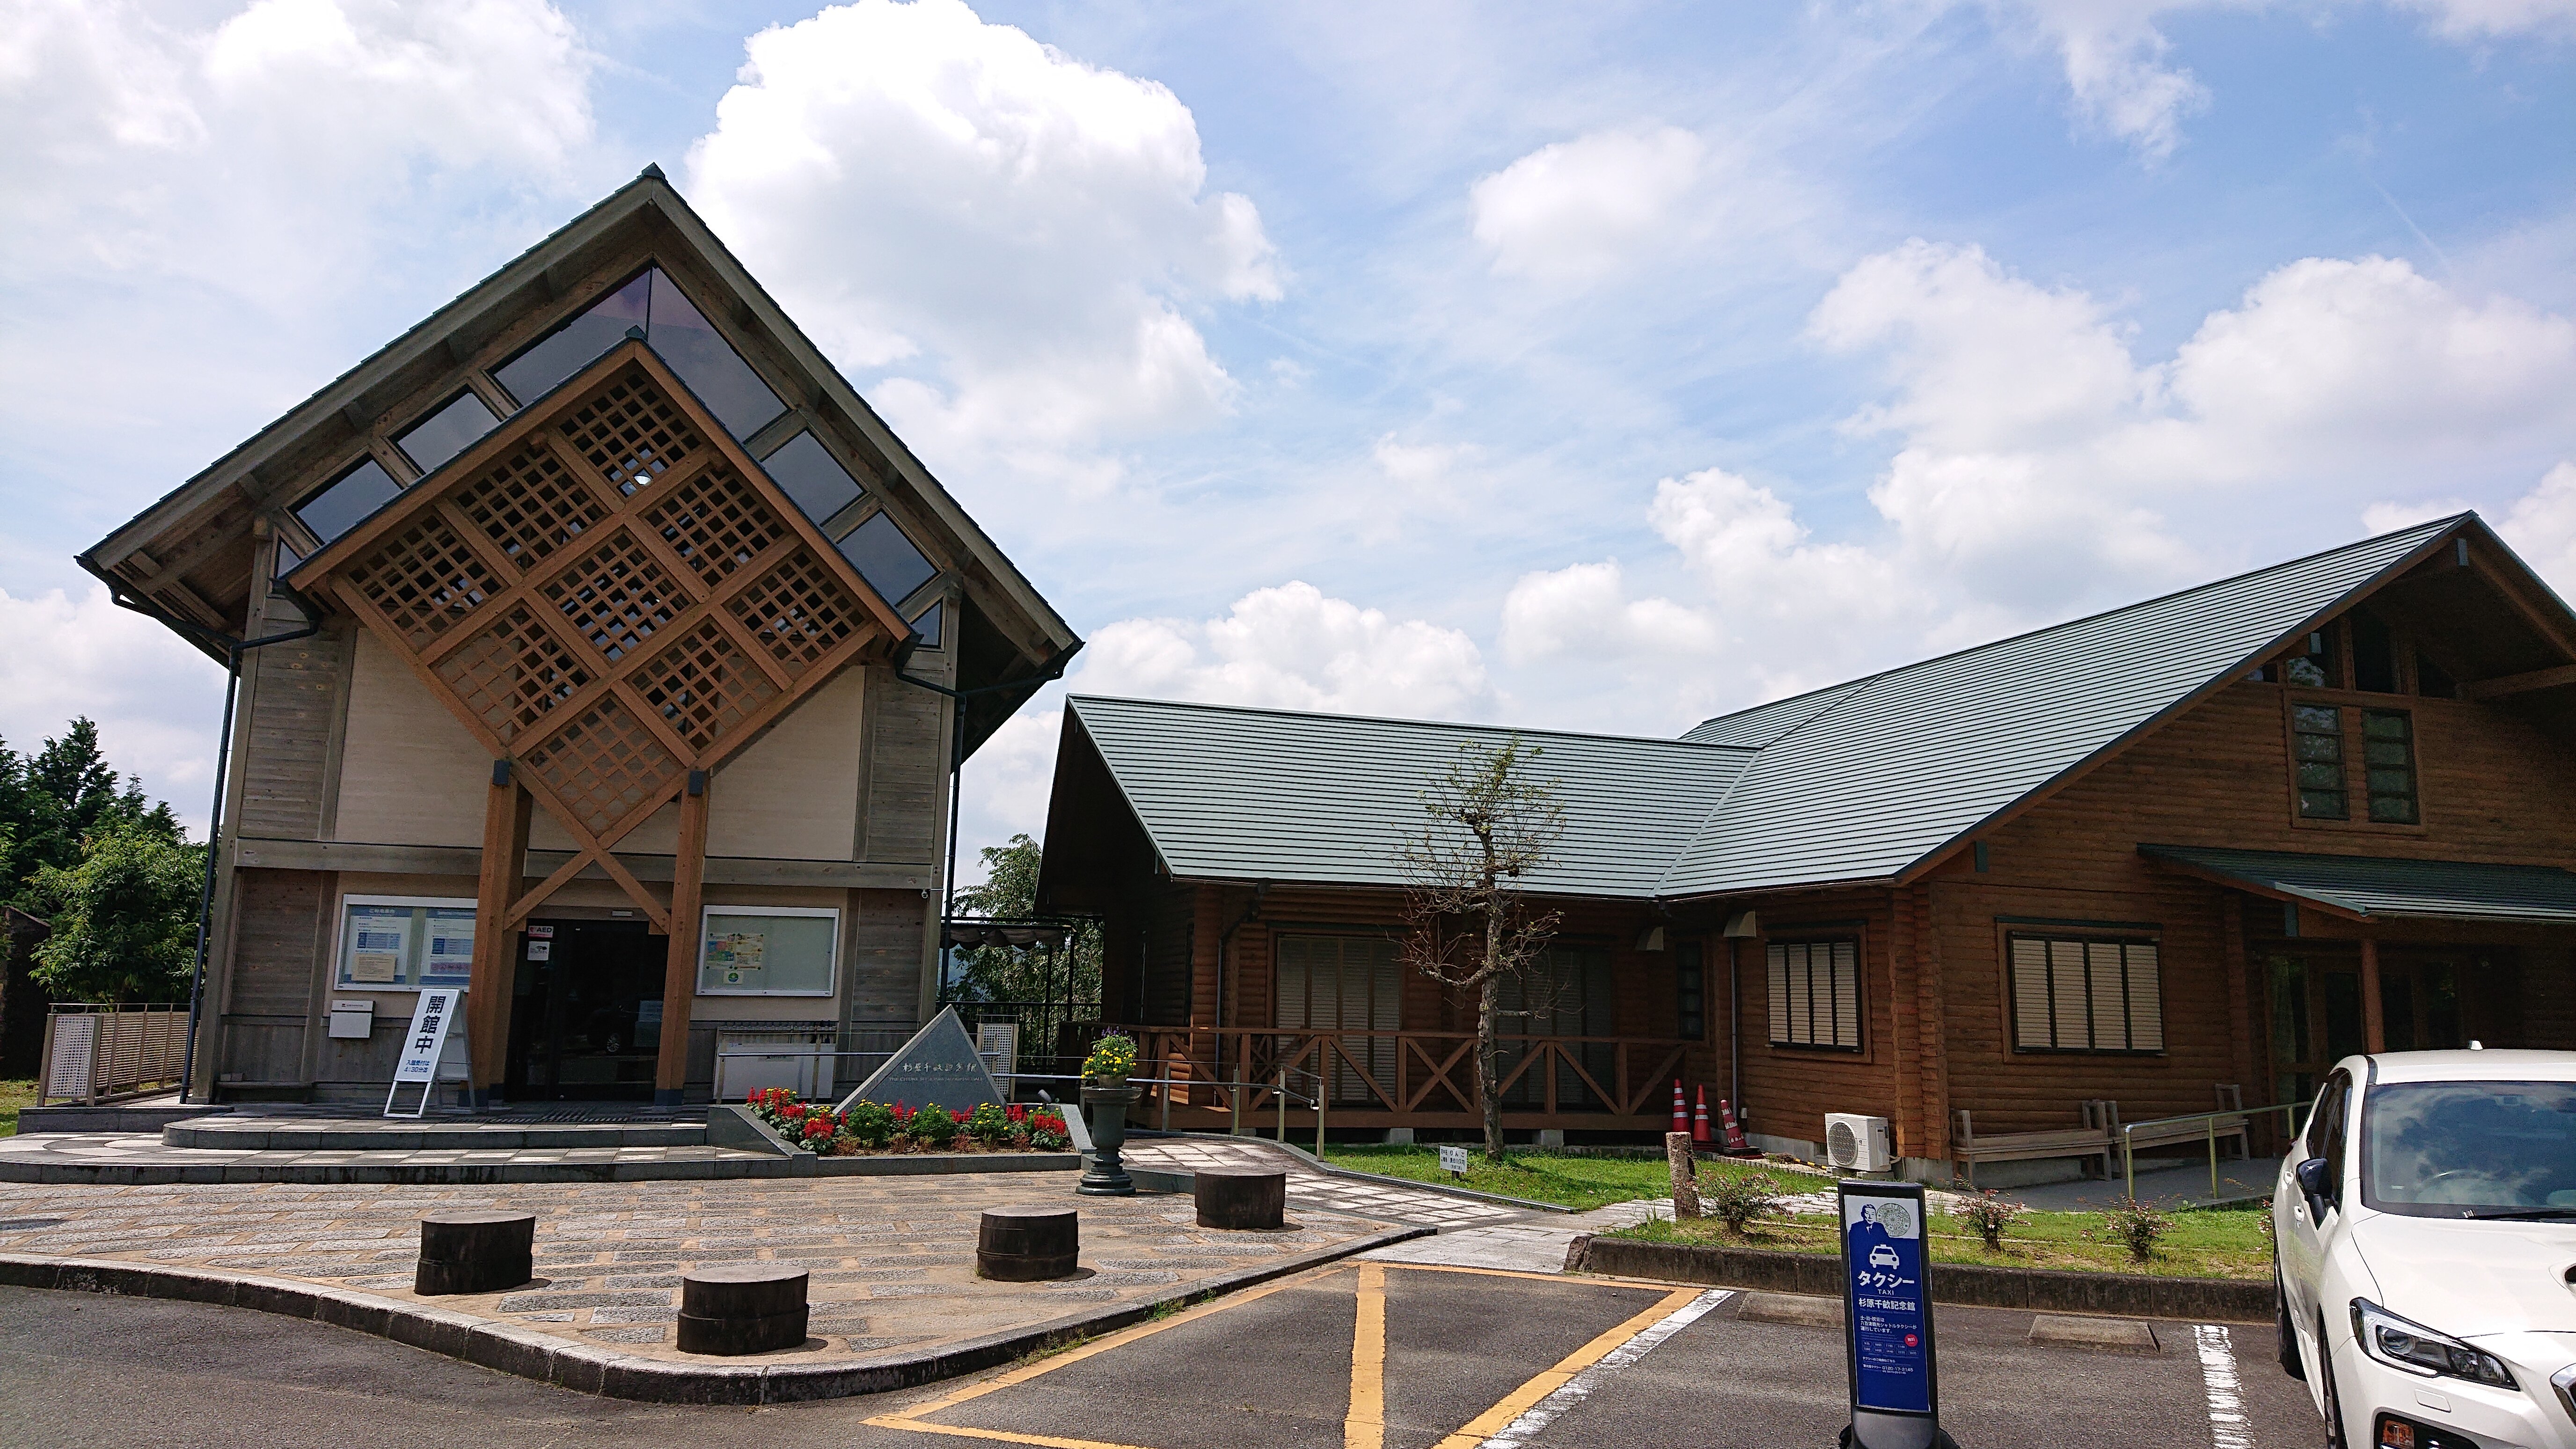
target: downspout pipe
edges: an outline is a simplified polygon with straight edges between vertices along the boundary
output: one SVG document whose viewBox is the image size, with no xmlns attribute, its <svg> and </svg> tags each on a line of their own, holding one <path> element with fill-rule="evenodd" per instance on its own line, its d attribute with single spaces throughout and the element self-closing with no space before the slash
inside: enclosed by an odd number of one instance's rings
<svg viewBox="0 0 2576 1449">
<path fill-rule="evenodd" d="M 114 605 L 145 615 L 189 637 L 221 649 L 226 657 L 227 683 L 206 843 L 206 861 L 195 935 L 189 1008 L 191 1024 L 184 1052 L 180 1102 L 192 1103 L 194 1058 L 202 1024 L 203 993 L 210 952 L 211 907 L 216 883 L 229 763 L 229 750 L 243 656 L 252 650 L 317 635 L 322 614 L 303 594 L 281 581 L 272 580 L 270 587 L 292 601 L 308 622 L 301 628 L 247 640 L 183 620 L 146 596 L 132 594 L 127 583 L 104 570 L 85 554 L 74 562 L 107 586 Z"/>
</svg>

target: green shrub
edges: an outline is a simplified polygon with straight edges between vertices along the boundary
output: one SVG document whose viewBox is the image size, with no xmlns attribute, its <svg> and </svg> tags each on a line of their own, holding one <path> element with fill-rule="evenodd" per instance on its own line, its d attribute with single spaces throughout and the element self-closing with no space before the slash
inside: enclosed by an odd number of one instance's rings
<svg viewBox="0 0 2576 1449">
<path fill-rule="evenodd" d="M 1732 1233 L 1742 1235 L 1751 1222 L 1775 1210 L 1779 1200 L 1779 1184 L 1767 1175 L 1758 1173 L 1721 1173 L 1701 1182 L 1698 1189 L 1703 1214 L 1718 1220 Z"/>
<path fill-rule="evenodd" d="M 908 1125 L 908 1136 L 924 1150 L 937 1150 L 947 1148 L 958 1134 L 956 1120 L 947 1110 L 936 1104 L 931 1104 L 914 1113 Z"/>
<path fill-rule="evenodd" d="M 966 1132 L 988 1147 L 997 1147 L 1010 1135 L 1014 1127 L 1003 1107 L 992 1103 L 977 1105 L 964 1123 Z"/>
<path fill-rule="evenodd" d="M 2172 1227 L 2172 1217 L 2151 1203 L 2129 1198 L 2103 1212 L 2105 1223 L 2114 1238 L 2126 1246 L 2133 1261 L 2144 1264 L 2150 1260 L 2155 1245 Z"/>
<path fill-rule="evenodd" d="M 1995 1189 L 1987 1189 L 1977 1196 L 1965 1197 L 1953 1206 L 1949 1215 L 1974 1229 L 1988 1249 L 2001 1250 L 2004 1231 L 2028 1210 L 2023 1204 L 2000 1199 Z"/>
<path fill-rule="evenodd" d="M 896 1119 L 890 1106 L 863 1100 L 853 1105 L 844 1118 L 843 1133 L 863 1148 L 882 1149 L 890 1144 L 896 1129 Z"/>
</svg>

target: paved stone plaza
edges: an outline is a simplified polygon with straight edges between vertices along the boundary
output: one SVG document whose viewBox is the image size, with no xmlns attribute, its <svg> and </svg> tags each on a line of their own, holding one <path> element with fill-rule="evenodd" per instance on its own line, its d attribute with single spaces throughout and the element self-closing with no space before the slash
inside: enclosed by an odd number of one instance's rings
<svg viewBox="0 0 2576 1449">
<path fill-rule="evenodd" d="M 1070 1173 L 1012 1173 L 934 1178 L 846 1178 L 438 1187 L 268 1184 L 118 1186 L 0 1185 L 0 1252 L 127 1260 L 305 1280 L 512 1323 L 579 1342 L 671 1359 L 680 1275 L 701 1265 L 751 1260 L 791 1262 L 811 1269 L 812 1335 L 806 1353 L 825 1356 L 930 1348 L 1144 1298 L 1358 1240 L 1387 1229 L 1385 1221 L 1300 1203 L 1281 1232 L 1223 1232 L 1196 1228 L 1190 1198 L 1158 1194 L 1122 1199 L 1075 1198 Z M 467 1209 L 510 1209 L 536 1213 L 535 1283 L 506 1293 L 420 1299 L 410 1291 L 422 1214 Z M 1075 1205 L 1082 1211 L 1082 1272 L 1073 1279 L 1037 1284 L 990 1283 L 972 1275 L 978 1217 L 985 1208 L 1022 1204 Z"/>
</svg>

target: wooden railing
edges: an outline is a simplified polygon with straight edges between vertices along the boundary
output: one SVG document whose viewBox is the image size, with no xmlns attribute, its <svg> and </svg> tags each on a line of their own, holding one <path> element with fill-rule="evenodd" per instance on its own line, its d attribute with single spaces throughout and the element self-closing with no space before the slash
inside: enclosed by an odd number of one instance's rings
<svg viewBox="0 0 2576 1449">
<path fill-rule="evenodd" d="M 1168 1109 L 1176 1117 L 1198 1119 L 1210 1112 L 1248 1115 L 1274 1107 L 1273 1091 L 1282 1069 L 1326 1078 L 1333 1114 L 1378 1123 L 1480 1115 L 1473 1032 L 1367 1031 L 1273 1028 L 1125 1027 L 1140 1047 L 1136 1075 L 1188 1084 L 1151 1087 L 1134 1116 L 1145 1123 Z M 1690 1043 L 1676 1039 L 1508 1034 L 1500 1037 L 1499 1087 L 1505 1114 L 1517 1117 L 1660 1117 L 1669 1101 L 1669 1082 L 1680 1073 Z"/>
</svg>

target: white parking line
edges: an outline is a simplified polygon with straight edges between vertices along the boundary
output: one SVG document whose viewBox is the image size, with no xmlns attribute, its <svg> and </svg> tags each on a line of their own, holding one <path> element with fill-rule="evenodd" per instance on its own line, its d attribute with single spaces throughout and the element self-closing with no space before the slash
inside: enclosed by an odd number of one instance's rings
<svg viewBox="0 0 2576 1449">
<path fill-rule="evenodd" d="M 1523 1449 L 1548 1423 L 1582 1402 L 1607 1377 L 1637 1360 L 1732 1296 L 1731 1290 L 1715 1289 L 1705 1292 L 1647 1328 L 1579 1373 L 1527 1410 L 1482 1444 L 1481 1449 Z"/>
<path fill-rule="evenodd" d="M 2194 1329 L 2202 1372 L 2214 1449 L 2255 1449 L 2255 1442 L 2246 1412 L 2230 1337 L 2225 1326 L 2197 1325 Z"/>
</svg>

